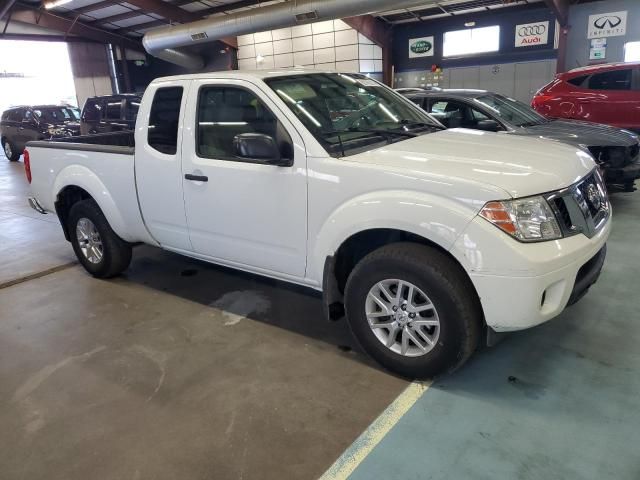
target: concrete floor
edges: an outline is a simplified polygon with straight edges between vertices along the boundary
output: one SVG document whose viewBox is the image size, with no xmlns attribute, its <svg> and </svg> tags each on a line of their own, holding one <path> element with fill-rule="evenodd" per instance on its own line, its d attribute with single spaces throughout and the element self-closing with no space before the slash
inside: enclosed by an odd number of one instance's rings
<svg viewBox="0 0 640 480">
<path fill-rule="evenodd" d="M 28 191 L 22 165 L 0 160 L 0 479 L 311 479 L 319 477 L 408 384 L 379 370 L 360 353 L 349 350 L 353 343 L 344 323 L 328 324 L 322 317 L 319 299 L 305 290 L 208 265 L 149 247 L 137 247 L 131 267 L 123 277 L 108 281 L 93 280 L 77 265 L 54 217 L 33 213 L 23 202 Z M 638 258 L 640 195 L 621 194 L 614 197 L 615 226 L 602 279 L 581 302 L 550 323 L 512 336 L 493 349 L 482 351 L 460 372 L 434 383 L 353 473 L 352 478 L 583 479 L 609 478 L 638 480 L 640 469 L 636 446 L 640 441 L 640 418 L 635 403 L 640 394 L 640 329 L 636 274 Z"/>
</svg>

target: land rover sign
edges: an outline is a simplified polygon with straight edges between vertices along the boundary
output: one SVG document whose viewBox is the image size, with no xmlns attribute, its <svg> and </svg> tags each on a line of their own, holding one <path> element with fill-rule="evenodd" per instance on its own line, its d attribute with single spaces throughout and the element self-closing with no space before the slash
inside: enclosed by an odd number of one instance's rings
<svg viewBox="0 0 640 480">
<path fill-rule="evenodd" d="M 429 57 L 434 55 L 434 36 L 430 36 L 426 37 L 411 39 L 409 41 L 409 58 Z"/>
</svg>

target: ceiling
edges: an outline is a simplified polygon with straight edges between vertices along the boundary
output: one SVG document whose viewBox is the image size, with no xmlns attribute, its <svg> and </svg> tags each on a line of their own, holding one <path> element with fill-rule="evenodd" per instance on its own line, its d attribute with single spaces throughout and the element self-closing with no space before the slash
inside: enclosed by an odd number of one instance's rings
<svg viewBox="0 0 640 480">
<path fill-rule="evenodd" d="M 10 2 L 15 1 L 11 14 L 11 20 L 26 23 L 36 23 L 42 27 L 62 31 L 66 36 L 78 36 L 106 43 L 114 43 L 129 47 L 136 46 L 140 49 L 140 39 L 147 31 L 170 24 L 186 23 L 212 16 L 222 16 L 235 12 L 281 2 L 286 0 L 140 0 L 72 0 L 68 3 L 48 10 L 43 9 L 41 0 L 4 0 Z M 375 15 L 389 24 L 398 24 L 423 21 L 438 18 L 482 11 L 492 11 L 498 9 L 540 3 L 545 0 L 425 0 L 423 7 L 382 12 Z"/>
</svg>

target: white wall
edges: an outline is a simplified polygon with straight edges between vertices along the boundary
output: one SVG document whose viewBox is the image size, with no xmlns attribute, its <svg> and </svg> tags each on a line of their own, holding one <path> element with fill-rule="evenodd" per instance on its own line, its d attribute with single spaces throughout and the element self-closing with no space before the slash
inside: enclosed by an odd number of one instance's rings
<svg viewBox="0 0 640 480">
<path fill-rule="evenodd" d="M 301 66 L 352 72 L 375 73 L 382 72 L 382 49 L 341 20 L 334 20 L 246 35 L 238 36 L 238 65 L 240 70 L 268 69 Z"/>
<path fill-rule="evenodd" d="M 78 103 L 81 109 L 88 97 L 113 94 L 112 85 L 109 69 L 107 52 L 105 45 L 93 43 L 87 43 L 75 42 L 68 44 L 69 55 L 75 86 Z"/>
</svg>

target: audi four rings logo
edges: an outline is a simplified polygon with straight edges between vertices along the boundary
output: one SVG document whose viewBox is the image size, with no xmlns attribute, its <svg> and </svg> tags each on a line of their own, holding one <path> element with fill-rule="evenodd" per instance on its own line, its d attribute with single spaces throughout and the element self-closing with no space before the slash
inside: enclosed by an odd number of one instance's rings
<svg viewBox="0 0 640 480">
<path fill-rule="evenodd" d="M 537 25 L 525 26 L 521 27 L 518 31 L 518 35 L 521 37 L 544 34 L 546 31 L 546 27 L 542 23 Z"/>
<path fill-rule="evenodd" d="M 610 16 L 609 15 L 600 17 L 593 22 L 594 26 L 599 29 L 614 28 L 618 26 L 622 23 L 622 19 L 617 16 Z"/>
</svg>

